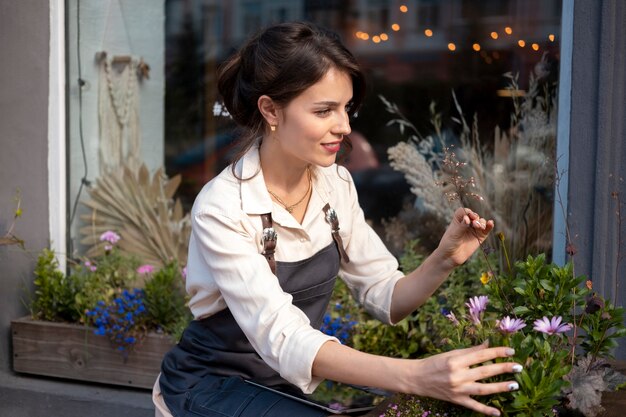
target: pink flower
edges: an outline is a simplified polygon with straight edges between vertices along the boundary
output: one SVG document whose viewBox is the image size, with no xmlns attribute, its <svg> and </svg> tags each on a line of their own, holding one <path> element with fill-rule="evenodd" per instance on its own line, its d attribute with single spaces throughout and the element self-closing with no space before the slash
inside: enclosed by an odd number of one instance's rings
<svg viewBox="0 0 626 417">
<path fill-rule="evenodd" d="M 181 272 L 182 274 L 183 279 L 186 279 L 187 277 L 187 266 L 185 266 L 182 270 Z"/>
<path fill-rule="evenodd" d="M 155 267 L 149 264 L 144 264 L 137 268 L 136 272 L 140 274 L 149 274 L 155 271 Z"/>
<path fill-rule="evenodd" d="M 510 334 L 514 333 L 527 326 L 522 319 L 517 318 L 513 319 L 507 316 L 497 322 L 498 327 L 501 332 L 506 334 Z"/>
<path fill-rule="evenodd" d="M 112 250 L 113 246 L 111 245 L 105 245 L 104 248 L 105 251 L 108 252 Z"/>
<path fill-rule="evenodd" d="M 120 236 L 116 233 L 112 231 L 105 231 L 100 237 L 100 241 L 107 242 L 112 243 L 110 244 L 115 244 L 120 240 Z"/>
<path fill-rule="evenodd" d="M 541 319 L 539 319 L 534 322 L 534 330 L 551 335 L 558 333 L 562 333 L 568 331 L 572 328 L 572 325 L 568 323 L 561 324 L 562 318 L 561 316 L 555 316 L 550 320 L 545 316 Z"/>
<path fill-rule="evenodd" d="M 90 266 L 89 268 L 91 272 L 96 272 L 97 268 L 96 266 Z"/>
<path fill-rule="evenodd" d="M 482 317 L 482 313 L 486 310 L 486 307 L 489 301 L 487 296 L 477 296 L 470 298 L 469 303 L 464 304 L 469 308 L 470 318 L 473 323 L 477 325 L 479 324 Z"/>
</svg>

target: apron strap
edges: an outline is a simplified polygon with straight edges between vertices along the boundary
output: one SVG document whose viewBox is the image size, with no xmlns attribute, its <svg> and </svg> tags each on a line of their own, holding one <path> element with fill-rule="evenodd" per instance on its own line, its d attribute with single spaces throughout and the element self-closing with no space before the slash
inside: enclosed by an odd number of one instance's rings
<svg viewBox="0 0 626 417">
<path fill-rule="evenodd" d="M 339 223 L 337 214 L 335 210 L 327 203 L 323 208 L 326 217 L 326 221 L 331 224 L 331 229 L 332 236 L 335 242 L 341 258 L 343 262 L 348 263 L 350 262 L 349 258 L 344 248 L 343 244 L 342 239 L 339 233 Z"/>
<path fill-rule="evenodd" d="M 274 275 L 276 274 L 276 262 L 274 256 L 275 250 L 276 248 L 277 234 L 271 225 L 273 225 L 271 215 L 271 213 L 266 213 L 261 215 L 263 230 L 263 235 L 262 239 L 263 247 L 263 251 L 262 253 L 266 258 L 271 270 Z"/>
<path fill-rule="evenodd" d="M 276 262 L 274 256 L 277 239 L 277 234 L 273 228 L 271 213 L 266 213 L 261 215 L 263 230 L 263 235 L 262 239 L 263 249 L 262 253 L 265 257 L 273 274 L 276 274 Z M 342 239 L 339 233 L 339 224 L 338 217 L 335 210 L 327 203 L 323 208 L 326 220 L 331 226 L 331 233 L 336 245 L 342 261 L 346 263 L 350 262 L 349 258 L 344 248 Z"/>
</svg>

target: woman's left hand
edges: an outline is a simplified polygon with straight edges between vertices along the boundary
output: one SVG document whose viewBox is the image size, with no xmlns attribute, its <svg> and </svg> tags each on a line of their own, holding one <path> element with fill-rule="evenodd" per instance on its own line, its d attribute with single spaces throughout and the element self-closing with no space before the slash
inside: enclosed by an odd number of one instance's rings
<svg viewBox="0 0 626 417">
<path fill-rule="evenodd" d="M 452 220 L 440 242 L 437 251 L 450 266 L 455 267 L 465 262 L 475 251 L 486 238 L 494 226 L 493 220 L 487 220 L 471 210 L 467 208 L 459 208 L 455 212 Z"/>
</svg>

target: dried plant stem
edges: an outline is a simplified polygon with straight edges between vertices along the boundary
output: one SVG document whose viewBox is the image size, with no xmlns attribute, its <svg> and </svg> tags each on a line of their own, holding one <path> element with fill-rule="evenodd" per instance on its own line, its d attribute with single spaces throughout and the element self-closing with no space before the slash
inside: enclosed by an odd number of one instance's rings
<svg viewBox="0 0 626 417">
<path fill-rule="evenodd" d="M 575 253 L 574 247 L 571 238 L 571 234 L 568 220 L 559 186 L 562 175 L 565 175 L 565 171 L 559 173 L 557 168 L 555 166 L 555 186 L 557 198 L 557 202 L 561 210 L 565 225 L 565 234 L 568 251 L 572 260 L 572 277 L 575 278 L 575 268 L 573 260 Z M 574 365 L 575 357 L 576 340 L 578 336 L 578 330 L 584 316 L 581 313 L 580 323 L 576 324 L 576 308 L 575 301 L 572 301 L 572 315 L 574 327 L 574 334 L 571 340 L 571 344 L 570 357 L 572 366 Z M 557 159 L 557 167 L 558 165 L 558 157 Z"/>
<path fill-rule="evenodd" d="M 445 193 L 449 201 L 458 200 L 462 209 L 469 206 L 465 200 L 468 196 L 482 201 L 484 199 L 479 195 L 472 192 L 468 192 L 466 188 L 471 188 L 475 187 L 474 178 L 464 179 L 458 169 L 466 164 L 457 160 L 454 152 L 450 152 L 450 147 L 444 148 L 444 156 L 443 164 L 451 171 L 450 182 L 453 186 L 454 192 Z M 477 240 L 488 269 L 494 280 L 496 290 L 505 302 L 507 311 L 513 315 L 513 308 L 505 293 L 502 289 L 500 280 L 490 262 L 486 251 L 475 229 L 470 226 L 470 229 Z"/>
</svg>

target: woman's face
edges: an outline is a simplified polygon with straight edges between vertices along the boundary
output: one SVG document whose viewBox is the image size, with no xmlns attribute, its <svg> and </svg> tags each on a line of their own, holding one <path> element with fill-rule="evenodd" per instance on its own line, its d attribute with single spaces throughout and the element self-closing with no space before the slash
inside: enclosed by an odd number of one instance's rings
<svg viewBox="0 0 626 417">
<path fill-rule="evenodd" d="M 280 158 L 289 158 L 296 164 L 302 163 L 328 167 L 334 163 L 344 135 L 348 135 L 351 131 L 347 110 L 351 102 L 353 93 L 352 80 L 348 74 L 332 67 L 321 80 L 307 89 L 278 112 L 279 119 L 276 131 L 272 133 L 275 137 L 279 146 L 279 152 L 285 153 Z"/>
</svg>

